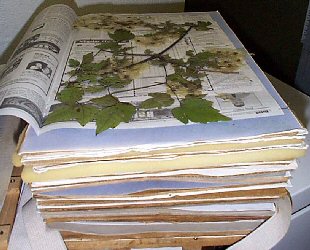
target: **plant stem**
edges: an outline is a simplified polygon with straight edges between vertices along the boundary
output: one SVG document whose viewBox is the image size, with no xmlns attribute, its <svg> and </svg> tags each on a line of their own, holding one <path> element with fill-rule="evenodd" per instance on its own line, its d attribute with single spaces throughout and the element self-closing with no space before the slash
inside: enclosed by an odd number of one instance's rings
<svg viewBox="0 0 310 250">
<path fill-rule="evenodd" d="M 173 47 L 180 41 L 185 37 L 185 35 L 189 33 L 189 32 L 192 28 L 192 26 L 189 26 L 189 28 L 175 41 L 163 50 L 160 52 L 156 54 L 154 54 L 149 57 L 145 59 L 129 65 L 124 68 L 130 68 L 140 64 L 142 64 L 149 61 L 159 57 Z"/>
<path fill-rule="evenodd" d="M 117 55 L 121 56 L 119 55 L 130 56 L 145 56 L 143 57 L 148 56 L 150 55 L 139 53 L 131 53 L 121 52 L 118 54 Z M 100 49 L 94 56 L 98 55 L 100 51 L 101 52 L 105 52 L 113 54 L 114 52 L 110 50 L 104 50 Z"/>
<path fill-rule="evenodd" d="M 204 72 L 209 72 L 214 73 L 212 72 L 216 73 L 231 74 L 239 74 L 239 72 L 233 71 L 228 71 L 214 70 L 206 70 L 208 69 L 204 70 L 205 69 L 201 70 L 198 70 Z"/>
<path fill-rule="evenodd" d="M 122 90 L 116 91 L 111 93 L 111 95 L 119 93 L 121 93 L 135 90 L 144 89 L 151 87 L 162 85 L 167 84 L 164 82 L 158 82 L 158 83 L 146 86 L 140 87 L 133 89 Z"/>
<path fill-rule="evenodd" d="M 102 51 L 104 50 L 100 49 L 96 52 L 97 53 L 92 56 L 95 57 Z"/>
</svg>

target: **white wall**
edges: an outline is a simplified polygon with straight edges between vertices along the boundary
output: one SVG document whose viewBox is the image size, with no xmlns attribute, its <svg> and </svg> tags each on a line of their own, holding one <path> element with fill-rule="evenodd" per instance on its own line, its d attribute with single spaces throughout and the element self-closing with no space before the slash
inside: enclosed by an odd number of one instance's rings
<svg viewBox="0 0 310 250">
<path fill-rule="evenodd" d="M 11 42 L 20 31 L 27 21 L 30 18 L 34 11 L 40 4 L 44 0 L 0 0 L 0 55 L 2 55 L 5 50 Z"/>
<path fill-rule="evenodd" d="M 23 27 L 30 18 L 34 12 L 43 2 L 48 3 L 55 2 L 51 0 L 0 0 L 0 62 L 4 63 L 8 56 L 11 52 L 4 53 L 5 51 L 10 45 L 19 32 L 21 31 Z M 77 6 L 82 6 L 101 3 L 113 5 L 118 4 L 163 4 L 161 3 L 169 4 L 178 4 L 178 11 L 182 11 L 184 7 L 184 0 L 76 0 Z M 175 6 L 173 10 L 165 9 L 166 12 L 172 11 L 176 11 Z M 156 12 L 156 8 L 151 10 Z M 138 12 L 142 12 L 141 8 Z M 63 3 L 67 2 L 64 0 Z M 16 40 L 15 45 L 16 47 Z"/>
</svg>

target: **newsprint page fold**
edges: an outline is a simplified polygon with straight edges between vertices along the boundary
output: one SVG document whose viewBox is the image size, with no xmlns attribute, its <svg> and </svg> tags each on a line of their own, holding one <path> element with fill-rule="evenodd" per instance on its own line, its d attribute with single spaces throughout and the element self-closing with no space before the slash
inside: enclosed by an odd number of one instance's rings
<svg viewBox="0 0 310 250">
<path fill-rule="evenodd" d="M 38 134 L 57 128 L 87 128 L 96 129 L 97 134 L 110 128 L 128 129 L 135 128 L 147 128 L 188 125 L 195 123 L 224 122 L 265 117 L 292 115 L 285 112 L 287 107 L 250 56 L 217 12 L 205 13 L 151 14 L 128 15 L 92 14 L 78 17 L 72 9 L 65 5 L 54 5 L 47 8 L 36 17 L 2 72 L 0 80 L 0 114 L 18 116 L 30 123 Z"/>
</svg>

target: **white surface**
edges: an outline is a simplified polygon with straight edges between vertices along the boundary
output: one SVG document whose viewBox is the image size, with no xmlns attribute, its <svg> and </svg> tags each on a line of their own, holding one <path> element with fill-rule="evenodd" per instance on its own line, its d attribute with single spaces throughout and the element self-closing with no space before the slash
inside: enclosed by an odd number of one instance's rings
<svg viewBox="0 0 310 250">
<path fill-rule="evenodd" d="M 309 235 L 310 229 L 310 208 L 308 205 L 308 207 L 294 214 L 291 219 L 291 224 L 289 228 L 288 232 L 286 235 L 272 250 L 294 250 L 292 249 L 301 250 L 309 250 L 310 248 L 310 239 Z"/>
<path fill-rule="evenodd" d="M 298 169 L 292 172 L 292 187 L 289 188 L 292 197 L 293 203 L 293 213 L 297 211 L 310 204 L 310 150 L 308 149 L 306 156 L 297 160 L 298 164 Z M 270 76 L 271 81 L 284 100 L 289 106 L 301 122 L 306 126 L 309 132 L 310 130 L 310 97 L 296 90 L 282 82 Z M 310 146 L 310 135 L 308 134 L 306 139 L 306 143 Z"/>
<path fill-rule="evenodd" d="M 11 42 L 20 31 L 27 21 L 31 16 L 36 8 L 44 1 L 42 0 L 0 0 L 0 56 L 4 52 Z"/>
<path fill-rule="evenodd" d="M 287 234 L 272 250 L 292 250 L 290 249 L 306 250 L 310 249 L 310 239 L 309 235 L 310 229 L 310 160 L 310 152 L 308 148 L 306 156 L 302 158 L 298 159 L 299 168 L 292 173 L 292 186 L 289 190 L 292 196 L 293 208 L 293 215 L 291 219 L 291 224 Z M 281 95 L 304 125 L 310 130 L 310 97 L 275 79 L 271 77 L 273 84 Z M 306 141 L 309 146 L 310 144 L 310 135 L 308 135 Z"/>
</svg>

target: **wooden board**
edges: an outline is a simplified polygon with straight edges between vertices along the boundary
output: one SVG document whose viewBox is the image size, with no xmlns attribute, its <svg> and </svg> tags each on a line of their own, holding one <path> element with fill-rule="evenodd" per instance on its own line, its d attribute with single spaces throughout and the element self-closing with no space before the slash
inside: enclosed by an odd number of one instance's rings
<svg viewBox="0 0 310 250">
<path fill-rule="evenodd" d="M 20 175 L 21 177 L 21 168 L 18 168 L 14 167 L 12 173 L 9 184 L 8 189 L 2 209 L 0 213 L 0 250 L 9 248 L 8 247 L 9 239 L 11 234 L 12 228 L 15 220 L 16 212 L 20 194 L 20 190 L 22 181 Z"/>
<path fill-rule="evenodd" d="M 226 235 L 211 236 L 207 235 L 191 236 L 179 236 L 171 237 L 170 235 L 159 237 L 134 238 L 110 239 L 104 239 L 96 238 L 98 239 L 82 238 L 68 238 L 64 232 L 62 234 L 66 245 L 69 250 L 82 250 L 91 249 L 95 250 L 104 249 L 126 249 L 139 248 L 162 247 L 178 247 L 182 246 L 183 249 L 202 249 L 203 247 L 214 246 L 221 246 L 230 245 L 240 240 L 246 236 L 246 234 L 240 234 L 225 236 Z"/>
</svg>

